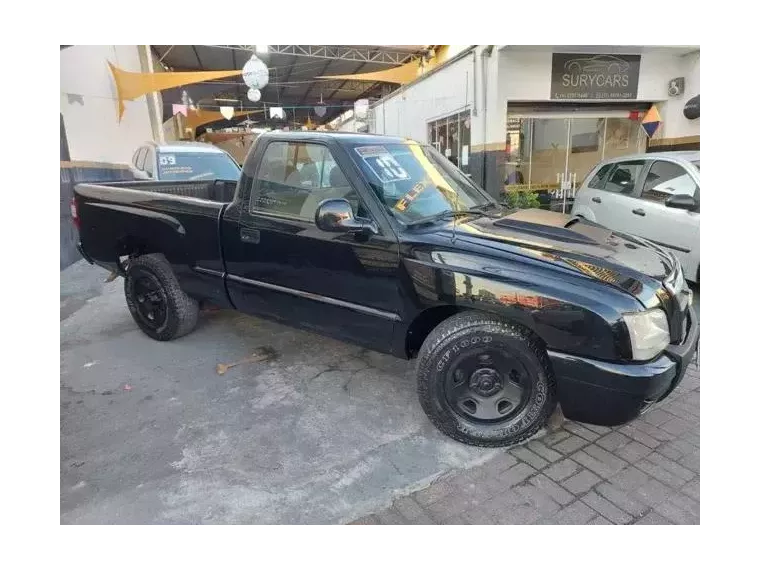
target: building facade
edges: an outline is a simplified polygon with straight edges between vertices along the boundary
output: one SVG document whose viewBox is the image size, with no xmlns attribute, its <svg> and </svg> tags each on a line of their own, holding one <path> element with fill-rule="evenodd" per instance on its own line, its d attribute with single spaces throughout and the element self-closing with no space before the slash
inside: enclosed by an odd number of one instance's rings
<svg viewBox="0 0 760 570">
<path fill-rule="evenodd" d="M 371 106 L 369 116 L 370 132 L 407 137 L 432 144 L 495 197 L 510 189 L 546 190 L 553 192 L 575 188 L 600 159 L 652 150 L 699 149 L 699 119 L 684 116 L 684 105 L 699 94 L 699 46 L 473 46 Z M 653 106 L 659 113 L 660 125 L 650 138 L 641 125 Z"/>
</svg>

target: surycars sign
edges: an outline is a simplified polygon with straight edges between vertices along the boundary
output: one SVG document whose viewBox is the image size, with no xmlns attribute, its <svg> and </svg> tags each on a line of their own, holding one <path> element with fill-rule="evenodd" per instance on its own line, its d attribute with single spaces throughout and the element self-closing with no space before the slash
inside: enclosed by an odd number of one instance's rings
<svg viewBox="0 0 760 570">
<path fill-rule="evenodd" d="M 640 55 L 571 54 L 565 53 L 554 53 L 552 59 L 551 90 L 551 99 L 583 100 L 588 99 L 637 99 L 640 65 Z"/>
</svg>

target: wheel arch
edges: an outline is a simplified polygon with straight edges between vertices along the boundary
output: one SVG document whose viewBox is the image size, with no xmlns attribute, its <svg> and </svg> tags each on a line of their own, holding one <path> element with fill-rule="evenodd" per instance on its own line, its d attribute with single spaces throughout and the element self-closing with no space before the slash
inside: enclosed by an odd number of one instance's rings
<svg viewBox="0 0 760 570">
<path fill-rule="evenodd" d="M 572 215 L 577 216 L 583 218 L 592 222 L 596 222 L 596 219 L 593 210 L 589 207 L 585 205 L 579 205 L 573 208 Z"/>
<path fill-rule="evenodd" d="M 454 315 L 464 312 L 478 312 L 494 316 L 519 326 L 523 328 L 534 337 L 545 351 L 547 344 L 531 323 L 519 314 L 506 314 L 500 311 L 492 311 L 479 307 L 459 305 L 438 305 L 426 309 L 419 313 L 407 327 L 405 341 L 405 351 L 407 358 L 414 358 L 417 354 L 428 335 L 441 323 Z"/>
</svg>

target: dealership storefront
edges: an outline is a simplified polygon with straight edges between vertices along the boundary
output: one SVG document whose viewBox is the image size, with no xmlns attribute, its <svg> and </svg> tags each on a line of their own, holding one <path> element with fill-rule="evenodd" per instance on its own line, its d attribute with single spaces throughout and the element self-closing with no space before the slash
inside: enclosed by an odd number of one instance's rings
<svg viewBox="0 0 760 570">
<path fill-rule="evenodd" d="M 432 144 L 496 197 L 506 191 L 527 189 L 553 192 L 555 198 L 570 195 L 593 166 L 602 159 L 660 149 L 693 149 L 699 146 L 699 118 L 688 118 L 684 109 L 699 93 L 699 47 L 690 46 L 475 46 L 453 60 L 386 97 L 372 107 L 371 131 L 408 137 Z M 651 138 L 641 126 L 646 114 L 654 105 L 661 121 Z"/>
</svg>

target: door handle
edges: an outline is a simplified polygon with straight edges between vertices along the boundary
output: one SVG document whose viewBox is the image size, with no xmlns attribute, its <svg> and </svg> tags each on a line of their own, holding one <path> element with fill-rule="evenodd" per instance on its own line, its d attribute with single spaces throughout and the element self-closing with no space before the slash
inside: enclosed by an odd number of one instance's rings
<svg viewBox="0 0 760 570">
<path fill-rule="evenodd" d="M 645 216 L 646 214 L 644 210 L 640 208 L 636 208 L 638 209 L 633 209 L 632 212 L 633 213 L 640 216 Z"/>
<path fill-rule="evenodd" d="M 240 238 L 242 242 L 249 243 L 258 244 L 260 241 L 260 231 L 256 229 L 241 228 L 240 233 Z"/>
<path fill-rule="evenodd" d="M 598 197 L 594 197 L 593 196 L 592 201 L 596 203 L 600 203 L 602 202 L 600 198 Z"/>
</svg>

